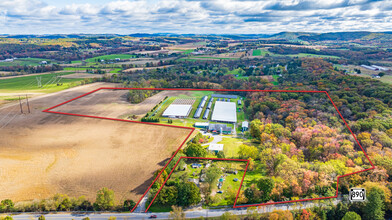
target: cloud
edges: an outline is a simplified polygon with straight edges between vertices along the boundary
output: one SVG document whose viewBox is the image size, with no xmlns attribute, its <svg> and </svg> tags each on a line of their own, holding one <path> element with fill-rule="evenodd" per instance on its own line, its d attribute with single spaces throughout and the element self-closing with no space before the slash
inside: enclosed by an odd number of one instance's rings
<svg viewBox="0 0 392 220">
<path fill-rule="evenodd" d="M 104 4 L 93 4 L 70 3 L 63 6 L 53 6 L 49 0 L 1 0 L 0 5 L 0 27 L 3 34 L 40 34 L 63 33 L 111 33 L 128 34 L 138 32 L 146 32 L 150 33 L 163 32 L 186 33 L 223 33 L 230 34 L 253 33 L 274 33 L 282 31 L 334 31 L 369 30 L 377 24 L 377 30 L 391 31 L 390 18 L 392 14 L 392 5 L 391 0 L 274 0 L 257 1 L 253 0 L 114 0 Z"/>
<path fill-rule="evenodd" d="M 360 6 L 365 7 L 370 5 L 371 3 L 383 1 L 381 0 L 327 0 L 329 1 L 321 0 L 315 0 L 311 1 L 309 0 L 306 0 L 302 1 L 295 1 L 289 4 L 280 2 L 276 3 L 272 3 L 263 9 L 272 10 L 293 10 L 297 11 L 308 10 L 328 9 L 345 8 L 355 6 Z"/>
</svg>

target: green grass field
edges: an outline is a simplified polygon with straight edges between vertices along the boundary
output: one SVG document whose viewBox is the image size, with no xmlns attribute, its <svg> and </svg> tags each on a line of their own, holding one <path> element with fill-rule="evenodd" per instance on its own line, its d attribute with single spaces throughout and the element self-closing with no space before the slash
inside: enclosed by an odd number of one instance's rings
<svg viewBox="0 0 392 220">
<path fill-rule="evenodd" d="M 261 56 L 261 50 L 259 49 L 255 49 L 254 51 L 253 49 L 252 56 Z"/>
<path fill-rule="evenodd" d="M 252 56 L 264 56 L 268 53 L 269 55 L 273 55 L 274 54 L 265 49 L 255 49 L 254 51 L 253 49 Z"/>
<path fill-rule="evenodd" d="M 374 78 L 372 79 L 378 80 L 385 83 L 390 84 L 392 84 L 392 75 L 386 75 L 380 78 Z M 363 73 L 361 74 L 350 74 L 352 75 L 360 77 L 369 78 L 371 78 L 371 75 Z"/>
<path fill-rule="evenodd" d="M 294 57 L 310 57 L 325 58 L 332 58 L 339 59 L 341 58 L 337 56 L 325 55 L 320 55 L 314 54 L 304 53 L 301 53 L 297 54 L 292 54 L 287 56 Z"/>
<path fill-rule="evenodd" d="M 190 54 L 195 50 L 193 49 L 173 49 L 176 51 L 181 51 L 184 53 L 182 54 L 188 55 L 186 54 Z"/>
<path fill-rule="evenodd" d="M 250 77 L 246 76 L 243 76 L 243 73 L 245 73 L 241 68 L 237 68 L 237 69 L 232 70 L 227 73 L 228 74 L 234 75 L 236 79 L 247 79 Z"/>
<path fill-rule="evenodd" d="M 151 212 L 168 212 L 172 211 L 172 210 L 171 206 L 168 206 L 156 205 L 153 203 L 149 209 L 148 211 Z M 148 207 L 149 203 L 146 203 L 146 208 Z"/>
<path fill-rule="evenodd" d="M 386 75 L 380 78 L 378 78 L 376 79 L 386 83 L 392 84 L 392 75 Z"/>
<path fill-rule="evenodd" d="M 191 49 L 187 49 L 189 50 L 185 50 L 183 54 L 189 54 L 193 52 L 195 50 Z"/>
<path fill-rule="evenodd" d="M 236 174 L 230 174 L 226 176 L 221 189 L 217 188 L 218 179 L 213 185 L 213 189 L 219 191 L 219 190 L 223 192 L 222 194 L 218 194 L 218 192 L 213 199 L 217 202 L 210 204 L 210 206 L 222 206 L 231 205 L 235 204 L 233 202 L 228 200 L 227 198 L 227 194 L 231 191 L 237 192 L 239 188 L 241 180 L 243 176 L 243 171 L 240 171 Z M 234 179 L 238 179 L 238 181 L 234 181 Z"/>
<path fill-rule="evenodd" d="M 213 199 L 213 202 L 208 205 L 212 207 L 216 206 L 220 206 L 233 205 L 235 201 L 231 201 L 228 197 L 230 197 L 230 193 L 234 193 L 234 195 L 236 195 L 240 185 L 244 172 L 246 164 L 246 162 L 231 162 L 217 161 L 219 162 L 214 162 L 219 166 L 217 167 L 221 167 L 238 170 L 238 174 L 232 174 L 224 173 L 225 177 L 224 178 L 223 184 L 221 189 L 218 189 L 217 185 L 219 180 L 219 178 L 215 180 L 212 184 L 212 191 L 220 191 L 224 192 L 222 194 L 216 193 Z M 234 179 L 239 179 L 235 182 Z"/>
<path fill-rule="evenodd" d="M 224 154 L 226 158 L 238 158 L 238 156 L 239 146 L 243 144 L 243 140 L 242 139 L 234 138 L 230 138 L 226 137 L 228 138 L 223 138 L 222 141 L 218 142 L 218 144 L 224 144 Z"/>
<path fill-rule="evenodd" d="M 32 58 L 19 58 L 21 59 L 17 59 L 12 62 L 0 62 L 0 66 L 18 66 L 16 65 L 25 66 L 23 65 L 30 66 L 36 66 L 40 65 L 40 62 L 43 61 L 50 61 L 46 59 Z"/>
<path fill-rule="evenodd" d="M 85 72 L 87 69 L 91 69 L 92 68 L 82 67 L 65 67 L 64 70 L 67 71 L 81 72 Z"/>
<path fill-rule="evenodd" d="M 266 176 L 266 173 L 262 173 L 258 171 L 254 170 L 256 171 L 247 171 L 245 176 L 243 184 L 245 187 L 249 187 L 252 183 L 256 183 L 257 181 L 258 180 L 263 177 Z"/>
<path fill-rule="evenodd" d="M 111 69 L 110 73 L 121 73 L 119 72 L 123 69 L 121 68 L 116 68 L 112 70 Z"/>
<path fill-rule="evenodd" d="M 279 76 L 277 75 L 272 75 L 272 76 L 275 81 L 271 83 L 273 83 L 273 85 L 279 85 L 278 80 Z"/>
<path fill-rule="evenodd" d="M 99 56 L 91 58 L 84 60 L 87 62 L 95 62 L 97 58 L 98 59 L 101 60 L 101 59 L 106 60 L 114 60 L 116 58 L 125 59 L 129 59 L 135 57 L 134 55 L 126 54 L 110 54 L 112 55 L 107 55 Z"/>
<path fill-rule="evenodd" d="M 72 73 L 55 73 L 51 74 L 46 74 L 38 76 L 28 76 L 20 77 L 5 79 L 0 79 L 0 92 L 5 93 L 20 92 L 32 92 L 49 93 L 58 91 L 69 88 L 73 86 L 77 85 L 84 79 L 73 79 L 57 78 L 57 76 L 72 74 Z M 36 77 L 40 77 L 41 79 L 42 88 L 38 87 L 38 83 Z M 61 84 L 58 87 L 57 83 Z"/>
<path fill-rule="evenodd" d="M 178 59 L 180 61 L 184 60 L 188 61 L 203 60 L 231 60 L 240 59 L 238 58 L 222 57 L 216 57 L 200 56 L 190 56 L 190 57 Z"/>
</svg>

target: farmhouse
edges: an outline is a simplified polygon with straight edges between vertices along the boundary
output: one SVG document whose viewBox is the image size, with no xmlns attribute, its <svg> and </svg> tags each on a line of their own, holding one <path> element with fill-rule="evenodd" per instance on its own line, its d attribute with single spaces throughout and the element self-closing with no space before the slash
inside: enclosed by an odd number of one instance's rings
<svg viewBox="0 0 392 220">
<path fill-rule="evenodd" d="M 192 109 L 192 105 L 184 104 L 172 104 L 163 112 L 162 116 L 164 117 L 175 118 L 187 118 L 190 113 Z"/>
<path fill-rule="evenodd" d="M 212 115 L 211 120 L 213 121 L 229 123 L 235 123 L 237 122 L 236 107 L 236 103 L 234 102 L 228 102 L 216 101 Z"/>
<path fill-rule="evenodd" d="M 220 134 L 231 134 L 231 130 L 233 130 L 225 124 L 210 124 L 208 127 L 208 131 L 213 133 Z"/>
</svg>

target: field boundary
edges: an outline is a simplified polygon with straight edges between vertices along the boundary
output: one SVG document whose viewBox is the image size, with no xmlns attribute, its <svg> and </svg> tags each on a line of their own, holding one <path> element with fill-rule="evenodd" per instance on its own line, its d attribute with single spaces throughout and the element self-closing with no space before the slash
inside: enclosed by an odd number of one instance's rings
<svg viewBox="0 0 392 220">
<path fill-rule="evenodd" d="M 237 206 L 236 204 L 242 185 L 242 179 L 241 183 L 241 187 L 239 188 L 233 208 L 239 208 L 255 206 L 260 206 L 278 204 L 286 203 L 301 202 L 315 200 L 338 198 L 339 179 L 348 176 L 375 169 L 374 165 L 361 145 L 355 135 L 350 128 L 335 104 L 327 91 L 298 90 L 257 90 L 253 89 L 251 90 L 229 89 L 201 89 L 179 88 L 126 88 L 106 87 L 102 87 L 89 92 L 59 104 L 44 110 L 41 112 L 50 113 L 74 116 L 108 120 L 154 125 L 160 126 L 186 129 L 190 130 L 190 132 L 172 156 L 168 161 L 136 204 L 130 212 L 133 212 L 145 196 L 162 173 L 177 154 L 193 132 L 196 128 L 180 126 L 147 122 L 143 122 L 131 120 L 112 118 L 97 116 L 78 114 L 62 112 L 52 111 L 54 109 L 58 107 L 66 104 L 73 101 L 96 92 L 100 90 L 149 90 L 162 91 L 166 90 L 179 91 L 205 91 L 228 92 L 276 92 L 299 93 L 321 93 L 326 94 L 329 99 L 342 120 L 361 149 L 372 167 L 366 169 L 343 175 L 337 177 L 336 192 L 335 196 L 314 198 L 294 200 L 265 203 L 256 204 L 242 205 Z M 160 191 L 159 190 L 152 201 L 150 205 L 145 212 L 147 212 L 152 203 L 155 199 Z M 166 182 L 170 176 L 169 174 L 165 181 Z M 172 173 L 175 168 L 170 172 Z M 235 158 L 230 160 L 236 160 Z M 179 160 L 178 160 L 176 165 L 178 164 Z"/>
</svg>

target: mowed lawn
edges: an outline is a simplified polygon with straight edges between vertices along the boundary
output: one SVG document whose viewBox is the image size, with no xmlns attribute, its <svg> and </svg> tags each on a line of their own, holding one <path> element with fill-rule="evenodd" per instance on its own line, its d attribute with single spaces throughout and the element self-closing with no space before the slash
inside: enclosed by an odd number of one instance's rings
<svg viewBox="0 0 392 220">
<path fill-rule="evenodd" d="M 135 57 L 134 55 L 126 54 L 110 54 L 112 55 L 107 55 L 99 56 L 91 58 L 84 60 L 87 62 L 96 62 L 96 59 L 100 60 L 104 59 L 102 60 L 113 60 L 117 58 L 124 59 L 129 59 Z"/>
<path fill-rule="evenodd" d="M 238 158 L 238 156 L 239 146 L 243 144 L 243 140 L 238 138 L 224 138 L 217 144 L 224 144 L 224 154 L 226 158 Z"/>
<path fill-rule="evenodd" d="M 192 54 L 190 53 L 194 52 L 194 49 L 175 49 L 175 51 L 182 51 L 183 53 L 183 54 L 187 55 L 188 54 Z"/>
<path fill-rule="evenodd" d="M 263 49 L 254 49 L 252 52 L 252 56 L 264 56 L 268 53 L 271 53 L 267 50 Z"/>
<path fill-rule="evenodd" d="M 246 72 L 240 68 L 239 68 L 232 70 L 227 73 L 227 74 L 231 74 L 235 76 L 235 78 L 240 79 L 246 79 L 250 77 L 248 76 L 242 76 L 244 75 L 242 74 Z"/>
<path fill-rule="evenodd" d="M 51 74 L 45 74 L 37 76 L 28 76 L 12 78 L 4 79 L 0 79 L 0 93 L 27 92 L 32 92 L 49 93 L 58 91 L 69 88 L 74 85 L 78 85 L 83 79 L 69 79 L 58 77 L 64 75 L 73 74 L 71 73 L 53 73 Z M 41 83 L 42 87 L 38 87 L 38 82 L 37 78 L 41 78 Z"/>
<path fill-rule="evenodd" d="M 261 56 L 261 50 L 259 49 L 255 49 L 254 51 L 253 49 L 252 56 Z"/>
<path fill-rule="evenodd" d="M 241 181 L 243 177 L 244 172 L 247 162 L 226 162 L 221 161 L 217 162 L 218 167 L 223 167 L 226 169 L 231 169 L 239 171 L 237 174 L 233 174 L 223 173 L 223 177 L 224 181 L 221 189 L 217 188 L 218 182 L 221 177 L 218 177 L 212 184 L 212 192 L 213 198 L 211 204 L 208 206 L 218 206 L 233 205 L 235 201 L 231 201 L 230 197 L 234 198 L 238 191 L 240 186 Z M 222 191 L 222 193 L 215 193 L 218 191 Z M 238 181 L 234 181 L 235 178 Z"/>
</svg>

